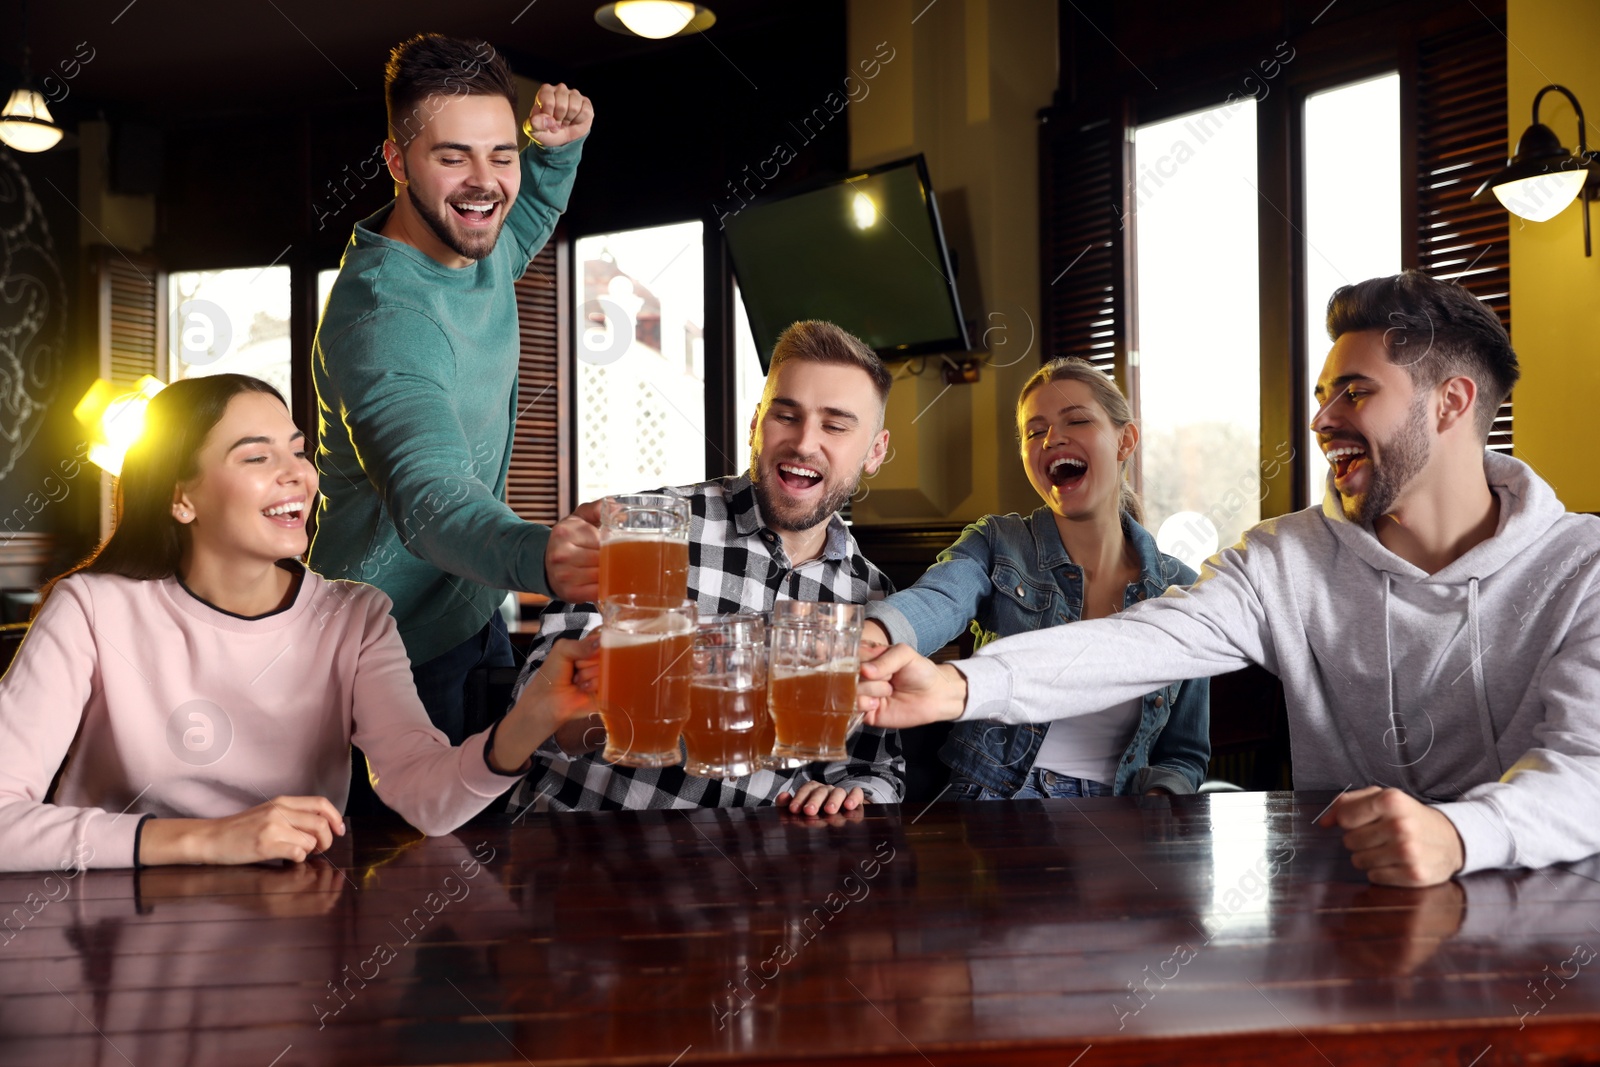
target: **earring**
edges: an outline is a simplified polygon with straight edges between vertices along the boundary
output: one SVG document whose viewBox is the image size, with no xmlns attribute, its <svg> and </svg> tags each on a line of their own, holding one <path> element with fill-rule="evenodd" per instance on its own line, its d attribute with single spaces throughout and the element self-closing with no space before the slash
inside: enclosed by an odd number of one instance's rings
<svg viewBox="0 0 1600 1067">
<path fill-rule="evenodd" d="M 175 517 L 179 522 L 186 523 L 190 521 L 192 514 L 189 509 L 180 507 L 174 509 L 174 513 Z"/>
</svg>

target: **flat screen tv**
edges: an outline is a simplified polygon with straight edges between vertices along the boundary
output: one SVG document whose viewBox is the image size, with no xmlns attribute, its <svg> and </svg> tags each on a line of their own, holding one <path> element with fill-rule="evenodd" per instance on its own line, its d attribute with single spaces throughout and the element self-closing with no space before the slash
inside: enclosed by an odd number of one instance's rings
<svg viewBox="0 0 1600 1067">
<path fill-rule="evenodd" d="M 968 350 L 969 344 L 936 202 L 921 154 L 809 189 L 752 202 L 724 222 L 729 251 L 764 371 L 778 335 L 791 323 L 805 319 L 826 319 L 857 335 L 885 359 Z"/>
</svg>

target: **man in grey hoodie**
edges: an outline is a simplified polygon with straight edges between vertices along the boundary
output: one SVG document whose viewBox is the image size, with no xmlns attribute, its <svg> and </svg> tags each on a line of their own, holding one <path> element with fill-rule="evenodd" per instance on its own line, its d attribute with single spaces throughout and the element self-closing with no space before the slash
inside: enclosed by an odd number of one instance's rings
<svg viewBox="0 0 1600 1067">
<path fill-rule="evenodd" d="M 970 660 L 938 667 L 897 645 L 863 667 L 862 706 L 880 728 L 956 718 L 1035 722 L 1088 713 L 1178 680 L 1215 675 L 1256 663 L 1279 676 L 1287 693 L 1295 787 L 1342 791 L 1321 821 L 1341 828 L 1355 865 L 1377 884 L 1429 885 L 1478 869 L 1543 866 L 1600 852 L 1600 519 L 1567 513 L 1553 491 L 1526 463 L 1484 448 L 1495 413 L 1520 374 L 1508 337 L 1492 312 L 1455 284 L 1408 272 L 1338 289 L 1326 317 L 1333 344 L 1318 383 L 1314 429 L 1331 468 L 1325 505 L 1263 522 L 1207 562 L 1197 583 L 1105 618 L 998 640 Z"/>
</svg>

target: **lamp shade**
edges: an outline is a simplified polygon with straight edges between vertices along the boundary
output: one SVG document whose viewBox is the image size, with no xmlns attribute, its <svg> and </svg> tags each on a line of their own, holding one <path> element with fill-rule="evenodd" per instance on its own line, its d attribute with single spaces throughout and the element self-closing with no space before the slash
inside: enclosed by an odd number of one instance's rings
<svg viewBox="0 0 1600 1067">
<path fill-rule="evenodd" d="M 0 141 L 19 151 L 34 153 L 48 150 L 61 141 L 64 131 L 56 125 L 43 97 L 36 91 L 25 85 L 14 90 L 0 113 Z"/>
<path fill-rule="evenodd" d="M 707 7 L 684 0 L 616 0 L 596 10 L 595 19 L 598 24 L 613 32 L 652 39 L 662 39 L 702 32 L 715 23 L 716 17 Z"/>
<path fill-rule="evenodd" d="M 618 19 L 631 31 L 639 36 L 654 39 L 662 39 L 676 35 L 687 25 L 694 15 L 694 4 L 680 0 L 618 0 L 615 6 Z"/>
<path fill-rule="evenodd" d="M 1556 216 L 1580 194 L 1587 177 L 1586 171 L 1577 169 L 1564 169 L 1512 180 L 1493 186 L 1493 194 L 1508 211 L 1528 221 L 1543 222 Z"/>
<path fill-rule="evenodd" d="M 140 438 L 145 424 L 145 412 L 150 400 L 166 386 L 153 376 L 144 375 L 131 391 L 98 378 L 73 409 L 74 416 L 89 432 L 89 460 L 115 476 L 119 476 L 127 450 Z"/>
<path fill-rule="evenodd" d="M 1571 158 L 1571 152 L 1561 144 L 1559 138 L 1552 129 L 1541 123 L 1534 123 L 1520 137 L 1508 165 L 1508 169 L 1561 163 Z"/>
</svg>

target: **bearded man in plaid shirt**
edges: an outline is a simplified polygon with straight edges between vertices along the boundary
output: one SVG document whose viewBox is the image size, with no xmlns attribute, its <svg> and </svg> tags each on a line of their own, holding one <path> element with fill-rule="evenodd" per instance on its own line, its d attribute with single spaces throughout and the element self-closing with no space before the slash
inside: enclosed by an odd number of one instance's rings
<svg viewBox="0 0 1600 1067">
<path fill-rule="evenodd" d="M 689 595 L 702 615 L 769 611 L 776 600 L 867 602 L 888 595 L 892 584 L 864 556 L 838 513 L 865 475 L 875 474 L 885 460 L 889 434 L 882 426 L 891 373 L 860 339 L 827 322 L 807 321 L 792 324 L 776 342 L 765 389 L 751 426 L 751 461 L 748 473 L 660 491 L 688 498 L 691 506 Z M 604 741 L 601 728 L 580 719 L 535 752 L 530 773 L 513 795 L 513 809 L 569 811 L 686 807 L 750 807 L 774 803 L 813 815 L 855 809 L 865 801 L 898 802 L 904 796 L 904 761 L 896 732 L 864 726 L 850 741 L 847 760 L 724 780 L 689 776 L 682 767 L 630 768 L 605 763 L 594 750 Z M 520 676 L 516 693 L 533 675 L 556 639 L 582 637 L 601 623 L 594 606 L 552 602 L 543 613 L 540 635 Z M 593 574 L 583 588 L 598 591 L 598 530 L 582 517 L 584 508 L 552 529 L 551 557 Z"/>
</svg>

